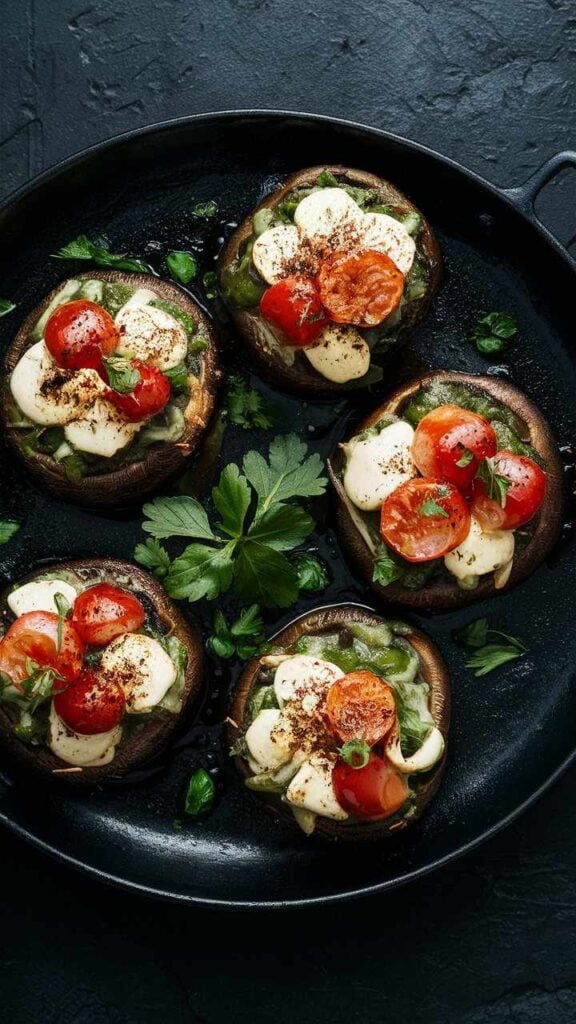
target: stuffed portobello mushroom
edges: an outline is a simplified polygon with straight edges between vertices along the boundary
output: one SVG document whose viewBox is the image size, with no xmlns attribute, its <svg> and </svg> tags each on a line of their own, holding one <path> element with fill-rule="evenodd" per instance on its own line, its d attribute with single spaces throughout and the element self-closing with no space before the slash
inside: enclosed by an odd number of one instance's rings
<svg viewBox="0 0 576 1024">
<path fill-rule="evenodd" d="M 339 605 L 310 612 L 274 636 L 267 654 L 249 662 L 240 678 L 230 713 L 229 741 L 246 786 L 255 792 L 275 811 L 292 816 L 307 834 L 314 831 L 330 837 L 353 840 L 376 837 L 405 828 L 419 816 L 437 789 L 443 769 L 450 714 L 450 685 L 447 670 L 438 649 L 426 635 L 406 624 L 388 621 L 362 607 Z"/>
<path fill-rule="evenodd" d="M 109 777 L 121 775 L 160 750 L 191 705 L 202 683 L 203 651 L 200 635 L 183 617 L 154 578 L 130 563 L 107 558 L 60 563 L 34 573 L 5 591 L 0 599 L 2 637 L 0 641 L 0 743 L 16 761 L 48 776 L 78 784 L 100 783 Z"/>
<path fill-rule="evenodd" d="M 558 537 L 562 522 L 562 467 L 551 429 L 533 403 L 512 384 L 499 378 L 438 371 L 404 385 L 366 419 L 329 460 L 329 472 L 338 500 L 338 525 L 343 542 L 372 588 L 389 600 L 427 609 L 455 607 L 493 595 L 523 579 L 544 560 Z"/>
<path fill-rule="evenodd" d="M 228 241 L 219 261 L 220 290 L 241 334 L 264 375 L 279 386 L 303 393 L 334 391 L 376 382 L 383 375 L 379 364 L 385 353 L 423 318 L 439 284 L 442 254 L 427 221 L 411 202 L 390 183 L 370 173 L 338 166 L 308 168 L 293 175 L 246 219 Z"/>
<path fill-rule="evenodd" d="M 96 270 L 68 280 L 50 293 L 26 319 L 7 351 L 2 406 L 4 424 L 9 442 L 37 479 L 61 498 L 96 506 L 116 505 L 139 498 L 170 476 L 197 447 L 214 408 L 218 373 L 215 334 L 205 312 L 177 286 L 149 275 Z"/>
</svg>

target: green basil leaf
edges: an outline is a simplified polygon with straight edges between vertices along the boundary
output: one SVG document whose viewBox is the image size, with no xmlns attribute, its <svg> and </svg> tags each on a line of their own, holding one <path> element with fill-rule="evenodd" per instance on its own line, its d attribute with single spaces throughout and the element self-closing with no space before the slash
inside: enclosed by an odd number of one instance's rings
<svg viewBox="0 0 576 1024">
<path fill-rule="evenodd" d="M 200 768 L 195 771 L 189 782 L 185 796 L 184 807 L 185 813 L 193 817 L 197 817 L 206 813 L 212 808 L 215 798 L 215 785 L 213 779 L 204 769 Z"/>
<path fill-rule="evenodd" d="M 117 356 L 112 356 L 103 358 L 103 362 L 111 389 L 121 394 L 127 394 L 133 392 L 141 377 L 139 371 L 134 367 L 129 359 Z"/>
<path fill-rule="evenodd" d="M 183 251 L 172 251 L 166 257 L 166 264 L 171 275 L 174 279 L 183 284 L 187 284 L 196 276 L 197 270 L 197 264 L 195 259 L 190 253 Z"/>
</svg>

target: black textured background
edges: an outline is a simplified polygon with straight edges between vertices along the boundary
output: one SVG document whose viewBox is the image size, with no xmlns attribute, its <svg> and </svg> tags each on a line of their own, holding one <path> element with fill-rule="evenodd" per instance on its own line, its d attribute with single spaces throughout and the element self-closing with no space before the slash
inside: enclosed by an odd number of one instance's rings
<svg viewBox="0 0 576 1024">
<path fill-rule="evenodd" d="M 213 913 L 153 903 L 104 888 L 61 869 L 6 834 L 1 834 L 0 931 L 0 1020 L 46 1024 L 104 1024 L 248 1022 L 408 1022 L 412 1024 L 571 1024 L 576 1020 L 576 815 L 573 770 L 512 828 L 448 869 L 392 894 L 340 908 L 259 915 Z M 2 0 L 0 43 L 0 196 L 59 159 L 120 131 L 163 118 L 210 109 L 257 106 L 313 110 L 357 119 L 424 141 L 502 185 L 517 184 L 555 151 L 576 145 L 575 77 L 576 11 L 574 0 L 337 0 L 313 5 L 312 0 L 100 0 Z M 539 207 L 548 224 L 568 243 L 576 230 L 574 176 L 567 172 L 546 190 Z"/>
</svg>

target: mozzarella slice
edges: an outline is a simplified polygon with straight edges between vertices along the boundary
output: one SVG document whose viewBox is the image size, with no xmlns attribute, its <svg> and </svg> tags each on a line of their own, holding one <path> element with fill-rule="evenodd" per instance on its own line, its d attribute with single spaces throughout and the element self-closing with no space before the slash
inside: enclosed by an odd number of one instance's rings
<svg viewBox="0 0 576 1024">
<path fill-rule="evenodd" d="M 403 224 L 387 214 L 375 213 L 364 214 L 362 226 L 361 248 L 382 252 L 389 256 L 404 276 L 409 272 L 414 261 L 416 248 L 415 243 Z"/>
<path fill-rule="evenodd" d="M 289 275 L 292 271 L 292 265 L 299 249 L 300 241 L 297 228 L 292 225 L 280 224 L 266 230 L 255 240 L 252 251 L 252 259 L 256 269 L 266 282 L 272 285 Z"/>
<path fill-rule="evenodd" d="M 276 670 L 274 681 L 274 690 L 279 703 L 282 707 L 286 702 L 299 701 L 304 711 L 312 713 L 331 684 L 344 675 L 341 669 L 331 662 L 305 655 L 295 655 L 283 661 Z"/>
<path fill-rule="evenodd" d="M 100 672 L 106 677 L 112 679 L 122 687 L 126 700 L 126 710 L 130 713 L 138 713 L 147 712 L 160 703 L 175 681 L 177 673 L 176 668 L 171 658 L 158 641 L 145 635 L 126 633 L 113 640 L 103 652 L 100 665 Z"/>
<path fill-rule="evenodd" d="M 67 726 L 58 715 L 52 702 L 49 717 L 48 744 L 53 753 L 63 761 L 71 765 L 81 767 L 93 767 L 106 765 L 112 761 L 115 755 L 115 749 L 120 741 L 122 734 L 122 726 L 117 726 L 113 729 L 106 732 L 93 735 L 83 735 L 76 733 Z"/>
<path fill-rule="evenodd" d="M 74 419 L 84 407 L 92 405 L 107 388 L 96 370 L 88 369 L 67 371 L 57 367 L 42 339 L 24 353 L 11 374 L 10 383 L 11 392 L 20 410 L 34 422 L 44 426 L 64 425 Z"/>
<path fill-rule="evenodd" d="M 116 314 L 116 320 L 126 311 L 132 308 L 137 307 L 144 306 L 158 298 L 157 292 L 148 288 L 138 288 L 121 307 Z"/>
<path fill-rule="evenodd" d="M 333 761 L 315 754 L 308 760 L 304 762 L 290 783 L 286 792 L 286 800 L 295 806 L 304 808 L 319 815 L 337 820 L 344 820 L 348 818 L 347 812 L 341 807 L 336 798 L 332 784 Z"/>
<path fill-rule="evenodd" d="M 187 352 L 187 337 L 184 329 L 178 321 L 163 309 L 140 302 L 133 302 L 142 291 L 149 295 L 148 290 L 144 289 L 137 293 L 120 310 L 114 320 L 121 333 L 117 352 L 146 362 L 150 362 L 163 371 L 174 367 L 185 359 Z"/>
<path fill-rule="evenodd" d="M 7 601 L 9 607 L 16 617 L 32 611 L 42 611 L 57 612 L 57 607 L 55 603 L 55 595 L 60 594 L 71 607 L 77 596 L 77 592 L 67 581 L 56 579 L 49 580 L 34 580 L 20 586 L 9 594 Z"/>
<path fill-rule="evenodd" d="M 131 423 L 124 420 L 118 410 L 108 401 L 104 399 L 98 399 L 91 408 L 87 409 L 83 416 L 67 424 L 64 429 L 66 439 L 75 449 L 104 457 L 111 457 L 128 444 L 144 423 Z"/>
<path fill-rule="evenodd" d="M 329 242 L 332 248 L 349 246 L 352 238 L 357 238 L 360 232 L 364 215 L 356 202 L 342 188 L 324 188 L 312 193 L 300 201 L 294 213 L 294 221 L 301 237 L 316 242 Z"/>
<path fill-rule="evenodd" d="M 259 713 L 246 731 L 245 739 L 252 763 L 256 764 L 261 771 L 271 771 L 290 761 L 295 749 L 295 743 L 289 723 L 284 717 L 279 709 L 264 709 Z"/>
<path fill-rule="evenodd" d="M 445 745 L 442 733 L 434 726 L 430 731 L 420 748 L 412 755 L 407 758 L 403 756 L 400 745 L 399 736 L 395 735 L 391 741 L 386 745 L 386 756 L 390 761 L 400 772 L 405 774 L 422 772 L 430 770 L 440 759 L 444 752 Z"/>
<path fill-rule="evenodd" d="M 342 445 L 346 458 L 346 464 L 343 476 L 344 487 L 351 501 L 359 508 L 365 511 L 370 511 L 378 509 L 386 497 L 390 494 L 401 484 L 412 478 L 415 474 L 411 453 L 414 430 L 406 421 L 398 421 L 389 425 L 378 433 L 361 440 L 354 438 L 347 444 Z"/>
<path fill-rule="evenodd" d="M 370 365 L 370 348 L 355 327 L 331 325 L 322 332 L 319 344 L 301 349 L 314 368 L 325 378 L 336 383 L 344 383 L 364 376 Z"/>
<path fill-rule="evenodd" d="M 478 520 L 472 518 L 469 534 L 460 545 L 444 557 L 444 563 L 449 572 L 459 579 L 463 579 L 468 576 L 481 576 L 495 571 L 509 563 L 513 559 L 515 543 L 514 532 L 504 530 L 484 531 Z"/>
</svg>

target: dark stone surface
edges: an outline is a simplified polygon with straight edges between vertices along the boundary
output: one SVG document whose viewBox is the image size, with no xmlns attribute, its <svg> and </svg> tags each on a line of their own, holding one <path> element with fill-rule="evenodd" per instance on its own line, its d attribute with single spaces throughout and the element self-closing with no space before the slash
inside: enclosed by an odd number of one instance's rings
<svg viewBox="0 0 576 1024">
<path fill-rule="evenodd" d="M 105 889 L 57 866 L 3 833 L 0 933 L 1 1019 L 49 1024 L 131 1024 L 135 1022 L 304 1021 L 409 1021 L 413 1024 L 571 1024 L 576 1018 L 576 818 L 573 770 L 512 828 L 441 873 L 387 896 L 335 909 L 246 916 L 175 908 Z M 314 4 L 308 0 L 142 0 L 90 3 L 68 0 L 3 0 L 0 45 L 0 195 L 4 195 L 38 171 L 86 145 L 147 122 L 208 109 L 256 106 L 315 110 L 369 122 L 428 143 L 501 184 L 518 183 L 555 151 L 575 144 L 574 73 L 576 14 L 572 0 L 366 0 Z M 564 242 L 574 236 L 574 175 L 564 174 L 543 196 L 539 208 Z"/>
</svg>

